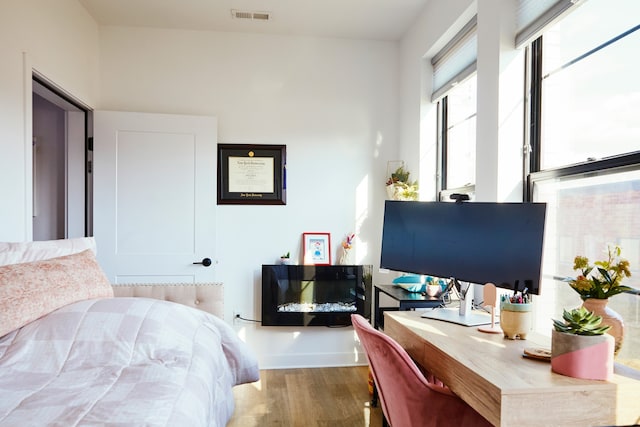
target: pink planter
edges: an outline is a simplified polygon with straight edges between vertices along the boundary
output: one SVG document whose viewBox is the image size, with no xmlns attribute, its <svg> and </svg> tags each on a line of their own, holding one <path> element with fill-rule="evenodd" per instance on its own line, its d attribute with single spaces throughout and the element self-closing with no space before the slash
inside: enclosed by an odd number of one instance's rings
<svg viewBox="0 0 640 427">
<path fill-rule="evenodd" d="M 614 338 L 608 334 L 593 336 L 584 336 L 565 333 L 552 330 L 551 365 L 552 372 L 576 378 L 596 380 L 609 380 L 613 377 L 614 354 Z"/>
</svg>

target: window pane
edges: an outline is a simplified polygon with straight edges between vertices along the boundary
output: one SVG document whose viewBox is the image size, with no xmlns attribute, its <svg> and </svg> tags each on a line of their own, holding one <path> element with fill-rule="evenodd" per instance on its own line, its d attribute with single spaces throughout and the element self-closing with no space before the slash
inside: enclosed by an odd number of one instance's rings
<svg viewBox="0 0 640 427">
<path fill-rule="evenodd" d="M 476 76 L 474 75 L 463 83 L 458 85 L 447 95 L 447 120 L 448 124 L 447 133 L 447 188 L 456 188 L 475 183 L 476 112 L 477 108 L 476 97 L 477 93 L 476 86 Z"/>
<path fill-rule="evenodd" d="M 640 4 L 637 0 L 616 0 L 614 4 L 609 0 L 589 0 L 576 7 L 556 24 L 544 32 L 544 54 L 543 65 L 544 69 L 543 74 L 547 74 L 583 54 L 639 24 Z"/>
<path fill-rule="evenodd" d="M 536 330 L 546 335 L 550 335 L 552 318 L 560 319 L 563 309 L 575 308 L 581 305 L 580 297 L 569 285 L 552 277 L 574 277 L 573 262 L 576 255 L 586 256 L 591 262 L 604 259 L 607 243 L 618 244 L 622 250 L 622 256 L 630 262 L 631 278 L 625 278 L 623 284 L 640 289 L 640 169 L 616 173 L 590 174 L 536 182 L 534 186 L 534 201 L 547 202 L 543 271 L 543 281 L 541 285 L 541 294 L 536 300 Z M 640 354 L 640 295 L 623 294 L 612 297 L 609 305 L 623 317 L 625 324 L 625 337 L 619 359 L 629 359 Z"/>
<path fill-rule="evenodd" d="M 636 76 L 640 61 L 635 52 L 640 52 L 640 30 L 635 32 L 570 65 L 568 63 L 615 36 L 621 34 L 636 25 L 640 10 L 640 2 L 622 1 L 613 8 L 610 3 L 600 0 L 592 0 L 582 5 L 543 35 L 543 63 L 545 68 L 542 92 L 542 116 L 541 169 L 548 169 L 587 161 L 640 150 L 640 122 L 637 118 L 637 113 L 640 109 L 640 80 Z"/>
</svg>

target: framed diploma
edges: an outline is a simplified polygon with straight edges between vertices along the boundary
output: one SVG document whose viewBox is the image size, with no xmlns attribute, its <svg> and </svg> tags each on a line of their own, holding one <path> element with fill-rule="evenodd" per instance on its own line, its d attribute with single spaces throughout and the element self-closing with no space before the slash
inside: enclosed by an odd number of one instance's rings
<svg viewBox="0 0 640 427">
<path fill-rule="evenodd" d="M 217 204 L 251 204 L 282 205 L 286 204 L 286 145 L 218 144 L 218 185 Z"/>
<path fill-rule="evenodd" d="M 303 264 L 308 265 L 331 265 L 331 256 L 330 233 L 321 232 L 323 233 L 303 233 Z"/>
</svg>

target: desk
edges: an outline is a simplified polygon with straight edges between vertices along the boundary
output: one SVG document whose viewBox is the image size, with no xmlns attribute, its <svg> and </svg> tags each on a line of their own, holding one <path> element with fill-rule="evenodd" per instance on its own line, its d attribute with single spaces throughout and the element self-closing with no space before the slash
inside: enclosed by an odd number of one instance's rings
<svg viewBox="0 0 640 427">
<path fill-rule="evenodd" d="M 550 339 L 539 335 L 528 335 L 528 340 L 507 340 L 502 335 L 481 333 L 476 327 L 466 327 L 446 322 L 421 318 L 419 311 L 385 312 L 385 333 L 400 343 L 416 361 L 445 383 L 460 397 L 496 426 L 583 426 L 628 425 L 640 422 L 640 380 L 616 373 L 612 382 L 576 379 L 553 373 L 548 362 L 522 358 L 523 349 L 527 347 L 550 347 Z"/>
<path fill-rule="evenodd" d="M 399 311 L 404 311 L 419 308 L 424 308 L 437 307 L 442 305 L 442 300 L 437 297 L 433 297 L 417 292 L 410 292 L 396 285 L 374 285 L 374 310 L 375 322 L 373 326 L 383 330 L 384 322 L 383 312 L 387 310 Z M 380 307 L 380 292 L 385 294 L 398 302 L 398 307 Z"/>
</svg>

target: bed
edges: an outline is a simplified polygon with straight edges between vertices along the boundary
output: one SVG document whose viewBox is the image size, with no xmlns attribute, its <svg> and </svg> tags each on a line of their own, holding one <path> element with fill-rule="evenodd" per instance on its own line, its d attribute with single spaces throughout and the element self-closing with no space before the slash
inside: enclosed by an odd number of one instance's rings
<svg viewBox="0 0 640 427">
<path fill-rule="evenodd" d="M 222 305 L 214 296 L 221 293 L 220 285 L 210 287 L 165 285 L 157 287 L 143 286 L 116 287 L 117 295 L 135 295 L 114 297 L 114 290 L 95 259 L 95 243 L 92 238 L 57 241 L 24 243 L 0 243 L 0 426 L 26 426 L 53 425 L 62 426 L 111 425 L 136 426 L 225 426 L 233 413 L 234 405 L 232 389 L 235 385 L 257 381 L 259 377 L 258 364 L 250 349 L 222 319 L 201 309 L 211 307 L 210 311 L 218 311 Z M 190 302 L 193 307 L 164 299 Z"/>
</svg>

